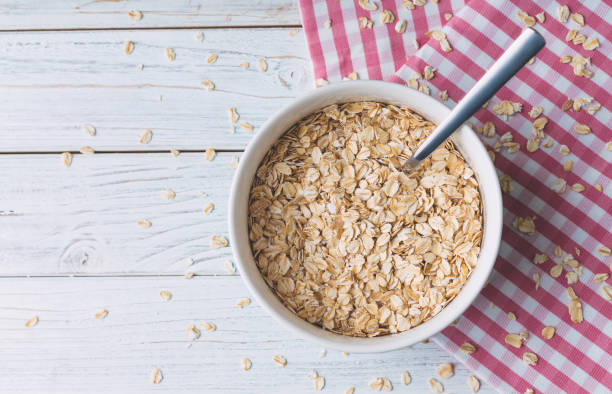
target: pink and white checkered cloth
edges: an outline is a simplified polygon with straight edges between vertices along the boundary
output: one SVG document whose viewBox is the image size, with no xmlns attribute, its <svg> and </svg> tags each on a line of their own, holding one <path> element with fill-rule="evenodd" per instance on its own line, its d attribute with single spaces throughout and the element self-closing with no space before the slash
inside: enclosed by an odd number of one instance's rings
<svg viewBox="0 0 612 394">
<path fill-rule="evenodd" d="M 379 8 L 375 11 L 365 11 L 356 0 L 300 0 L 303 23 L 316 78 L 323 78 L 333 83 L 356 71 L 362 79 L 385 79 L 404 84 L 427 64 L 437 70 L 434 78 L 426 82 L 435 98 L 442 91 L 448 91 L 448 105 L 453 106 L 520 33 L 523 27 L 516 13 L 522 9 L 532 16 L 544 12 L 546 21 L 535 26 L 548 42 L 533 64 L 526 66 L 472 120 L 474 126 L 494 122 L 497 137 L 481 139 L 490 150 L 496 150 L 494 163 L 500 173 L 512 177 L 512 190 L 504 195 L 504 227 L 500 253 L 488 285 L 455 326 L 447 329 L 431 338 L 462 361 L 480 377 L 502 392 L 523 392 L 532 387 L 536 392 L 603 393 L 612 391 L 612 305 L 601 286 L 611 287 L 612 279 L 596 284 L 594 275 L 610 272 L 611 259 L 598 253 L 599 246 L 612 246 L 612 154 L 605 146 L 612 138 L 612 24 L 612 6 L 609 0 L 570 0 L 561 4 L 551 0 L 441 0 L 407 10 L 399 0 L 369 0 Z M 527 152 L 526 143 L 532 136 L 532 120 L 528 114 L 534 106 L 541 106 L 548 121 L 543 133 L 554 142 L 550 148 L 543 147 L 532 153 Z M 565 274 L 573 270 L 565 263 L 563 274 L 555 278 L 549 274 L 551 267 L 564 261 L 553 253 L 558 244 L 565 254 L 573 254 L 583 267 L 577 283 L 569 284 Z M 592 79 L 575 76 L 571 65 L 559 62 L 560 56 L 577 54 L 591 58 Z M 590 52 L 564 39 L 570 28 L 599 39 L 602 47 Z M 568 310 L 567 286 L 572 286 L 582 303 L 584 322 L 576 324 L 571 321 Z M 491 110 L 503 99 L 523 104 L 522 110 L 505 121 Z M 557 17 L 557 7 L 565 5 L 584 16 L 585 27 L 570 21 L 561 24 Z M 535 216 L 536 233 L 529 235 L 517 232 L 512 225 L 515 217 Z M 509 131 L 522 150 L 514 154 L 494 148 L 499 136 Z M 449 54 L 441 50 L 439 43 L 424 34 L 432 29 L 445 32 L 453 49 Z M 530 336 L 519 350 L 504 342 L 507 332 L 519 333 L 526 329 Z M 578 111 L 561 109 L 567 98 L 590 97 L 593 101 Z M 522 362 L 523 352 L 534 352 L 540 359 L 535 367 Z M 465 342 L 476 343 L 478 350 L 469 356 L 461 352 L 458 347 Z M 380 22 L 381 9 L 391 10 L 396 21 L 387 25 Z M 580 136 L 572 130 L 575 124 L 587 124 L 594 132 Z M 556 327 L 556 334 L 550 341 L 543 338 L 540 331 L 546 326 Z M 364 16 L 375 22 L 372 28 L 360 29 L 358 18 Z M 552 189 L 559 178 L 567 182 L 567 190 L 559 194 Z M 398 34 L 394 26 L 398 20 L 407 20 L 406 33 Z M 546 254 L 550 259 L 538 265 L 531 262 L 535 254 Z M 602 107 L 592 116 L 585 109 L 599 102 Z M 574 165 L 567 173 L 562 166 L 566 160 L 574 160 Z M 577 182 L 587 188 L 579 193 L 569 187 Z M 559 151 L 563 144 L 572 152 L 565 156 Z M 536 273 L 541 279 L 537 290 L 533 278 Z M 518 320 L 510 320 L 506 315 L 512 311 Z M 594 187 L 601 184 L 602 192 Z"/>
</svg>

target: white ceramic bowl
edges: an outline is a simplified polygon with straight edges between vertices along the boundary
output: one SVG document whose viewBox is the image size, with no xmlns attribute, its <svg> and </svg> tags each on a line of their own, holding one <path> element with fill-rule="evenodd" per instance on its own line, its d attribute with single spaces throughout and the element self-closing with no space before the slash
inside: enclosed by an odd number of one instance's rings
<svg viewBox="0 0 612 394">
<path fill-rule="evenodd" d="M 398 84 L 376 81 L 346 81 L 311 91 L 276 113 L 257 131 L 242 157 L 233 181 L 229 203 L 229 220 L 230 242 L 239 271 L 250 292 L 265 309 L 280 322 L 300 336 L 323 346 L 349 352 L 375 352 L 388 351 L 417 343 L 440 331 L 456 320 L 473 301 L 485 284 L 496 259 L 501 238 L 502 220 L 502 201 L 498 179 L 492 163 L 482 143 L 469 127 L 464 126 L 452 136 L 453 142 L 472 168 L 479 182 L 483 205 L 484 227 L 481 249 L 477 264 L 469 279 L 455 299 L 433 318 L 402 333 L 369 338 L 351 337 L 333 333 L 305 321 L 284 306 L 267 285 L 260 273 L 253 257 L 248 236 L 248 203 L 250 188 L 259 164 L 274 142 L 294 124 L 306 116 L 329 105 L 357 101 L 373 101 L 406 106 L 437 125 L 451 112 L 448 108 L 428 95 Z"/>
</svg>

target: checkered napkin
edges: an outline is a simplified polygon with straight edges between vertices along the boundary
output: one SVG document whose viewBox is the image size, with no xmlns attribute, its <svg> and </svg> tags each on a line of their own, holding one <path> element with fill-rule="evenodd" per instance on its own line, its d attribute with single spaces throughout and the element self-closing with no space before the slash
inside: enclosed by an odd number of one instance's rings
<svg viewBox="0 0 612 394">
<path fill-rule="evenodd" d="M 612 292 L 612 279 L 607 278 L 612 260 L 600 246 L 612 247 L 612 153 L 610 147 L 612 136 L 612 24 L 612 7 L 609 1 L 587 0 L 559 3 L 549 0 L 448 0 L 430 1 L 369 0 L 378 8 L 369 12 L 358 4 L 364 1 L 300 0 L 303 22 L 316 79 L 332 82 L 357 74 L 362 79 L 385 79 L 419 88 L 436 97 L 449 97 L 443 102 L 452 107 L 520 33 L 524 26 L 519 16 L 544 14 L 545 21 L 537 20 L 536 29 L 545 37 L 547 44 L 534 61 L 519 72 L 471 121 L 477 129 L 491 121 L 495 128 L 494 137 L 482 137 L 482 142 L 495 155 L 494 163 L 503 182 L 504 225 L 500 253 L 488 285 L 456 324 L 431 339 L 453 354 L 479 376 L 501 392 L 524 392 L 531 387 L 537 392 L 595 393 L 612 391 L 612 303 L 606 287 Z M 570 317 L 568 287 L 573 289 L 581 304 L 584 320 L 576 324 Z M 520 103 L 523 109 L 506 119 L 494 110 L 504 100 Z M 543 110 L 542 116 L 548 119 L 541 138 L 535 138 L 532 115 L 539 105 Z M 574 73 L 584 74 L 584 67 L 559 61 L 565 55 L 591 58 L 585 68 L 594 74 L 589 78 Z M 528 330 L 528 337 L 520 349 L 504 343 L 507 333 L 519 333 Z M 558 8 L 563 5 L 584 17 L 584 27 L 577 16 L 564 23 L 559 21 Z M 445 53 L 438 40 L 429 37 L 432 29 L 445 33 L 452 50 Z M 587 51 L 580 42 L 595 37 L 601 46 Z M 417 77 L 427 65 L 437 70 L 430 80 Z M 477 351 L 468 355 L 459 349 L 465 341 L 476 345 Z M 531 365 L 522 360 L 525 352 L 537 354 L 537 365 Z M 541 331 L 547 326 L 555 327 L 556 333 L 551 339 L 545 339 Z M 592 132 L 581 135 L 574 130 L 575 125 L 587 125 Z M 380 21 L 388 9 L 395 21 L 385 24 Z M 535 230 L 530 234 L 530 218 L 534 218 Z M 374 26 L 362 28 L 370 19 Z"/>
</svg>

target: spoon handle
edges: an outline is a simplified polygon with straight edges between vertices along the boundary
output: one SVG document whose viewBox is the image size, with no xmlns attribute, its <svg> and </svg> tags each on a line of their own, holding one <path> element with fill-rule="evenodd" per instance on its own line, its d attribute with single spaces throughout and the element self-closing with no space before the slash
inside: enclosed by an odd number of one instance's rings
<svg viewBox="0 0 612 394">
<path fill-rule="evenodd" d="M 411 158 L 406 162 L 404 169 L 409 170 L 418 166 L 420 162 L 426 158 L 479 109 L 512 77 L 532 58 L 544 47 L 545 41 L 541 35 L 533 28 L 526 28 L 494 64 L 460 101 L 445 120 L 439 124 L 417 149 Z"/>
</svg>

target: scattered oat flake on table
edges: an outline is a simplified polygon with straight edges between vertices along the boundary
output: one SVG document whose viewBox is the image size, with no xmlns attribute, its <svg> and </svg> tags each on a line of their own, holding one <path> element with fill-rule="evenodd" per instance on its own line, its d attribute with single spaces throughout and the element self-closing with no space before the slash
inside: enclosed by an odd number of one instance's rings
<svg viewBox="0 0 612 394">
<path fill-rule="evenodd" d="M 528 388 L 524 393 L 525 394 L 534 394 L 534 390 L 532 388 Z"/>
<path fill-rule="evenodd" d="M 274 355 L 273 359 L 274 363 L 278 365 L 278 366 L 285 367 L 287 363 L 287 362 L 286 358 L 281 355 L 277 355 Z M 250 300 L 249 301 L 250 303 Z"/>
<path fill-rule="evenodd" d="M 522 11 L 518 11 L 517 15 L 520 21 L 524 23 L 527 26 L 534 26 L 536 23 L 536 19 L 532 16 L 528 15 L 528 13 L 524 11 L 520 10 Z"/>
<path fill-rule="evenodd" d="M 373 24 L 373 21 L 364 16 L 361 16 L 357 19 L 359 19 L 359 24 L 361 29 L 363 29 L 372 28 Z"/>
<path fill-rule="evenodd" d="M 546 18 L 545 19 L 545 14 L 546 13 L 543 12 L 539 13 L 535 15 L 537 19 L 540 23 L 544 23 Z"/>
<path fill-rule="evenodd" d="M 319 391 L 322 390 L 325 385 L 325 381 L 324 377 L 320 376 L 318 376 L 314 378 L 313 382 L 315 390 Z"/>
<path fill-rule="evenodd" d="M 200 338 L 201 334 L 200 330 L 194 325 L 189 325 L 187 329 L 188 335 L 191 340 L 194 341 L 199 338 Z"/>
<path fill-rule="evenodd" d="M 379 8 L 378 7 L 375 3 L 370 0 L 358 0 L 359 4 L 364 10 L 369 11 L 375 11 Z"/>
<path fill-rule="evenodd" d="M 298 31 L 297 29 L 293 29 L 289 31 L 289 37 L 292 37 L 299 32 Z"/>
<path fill-rule="evenodd" d="M 208 64 L 212 64 L 215 63 L 218 59 L 218 55 L 213 53 L 214 54 L 210 54 L 206 59 L 206 63 Z"/>
<path fill-rule="evenodd" d="M 184 276 L 185 279 L 192 279 L 195 275 L 195 273 L 191 272 L 187 272 Z"/>
<path fill-rule="evenodd" d="M 601 108 L 601 104 L 600 103 L 596 103 L 586 109 L 586 111 L 589 115 L 593 115 Z"/>
<path fill-rule="evenodd" d="M 202 41 L 204 38 L 204 34 L 202 32 L 198 32 L 194 35 L 194 39 L 197 41 Z"/>
<path fill-rule="evenodd" d="M 570 317 L 573 323 L 581 323 L 583 320 L 583 315 L 581 302 L 577 299 L 572 299 L 569 303 L 568 308 Z"/>
<path fill-rule="evenodd" d="M 500 185 L 503 192 L 506 193 L 512 193 L 513 189 L 512 179 L 506 174 L 502 174 L 499 178 Z"/>
<path fill-rule="evenodd" d="M 247 69 L 249 68 L 249 63 L 247 61 L 243 61 L 240 63 L 240 67 L 246 70 Z"/>
<path fill-rule="evenodd" d="M 566 5 L 562 6 L 559 6 L 557 9 L 558 20 L 562 23 L 566 23 L 568 21 L 570 13 L 569 7 Z"/>
<path fill-rule="evenodd" d="M 216 156 L 216 152 L 214 149 L 210 148 L 207 148 L 205 152 L 205 160 L 208 161 L 212 161 Z"/>
<path fill-rule="evenodd" d="M 203 210 L 204 214 L 207 214 L 211 212 L 214 208 L 214 204 L 211 202 L 210 202 L 204 206 Z"/>
<path fill-rule="evenodd" d="M 547 326 L 542 329 L 541 334 L 544 339 L 550 339 L 554 336 L 555 332 L 555 328 L 551 326 Z"/>
<path fill-rule="evenodd" d="M 137 71 L 143 71 L 144 65 L 142 64 L 138 64 L 136 67 Z"/>
<path fill-rule="evenodd" d="M 537 355 L 531 352 L 525 352 L 522 358 L 524 362 L 532 366 L 536 366 L 538 361 L 538 359 Z"/>
<path fill-rule="evenodd" d="M 330 28 L 332 24 L 332 23 L 331 19 L 327 19 L 324 23 L 324 25 L 323 23 L 324 28 Z"/>
<path fill-rule="evenodd" d="M 566 111 L 573 107 L 573 100 L 571 99 L 567 99 L 563 104 L 561 108 L 564 111 Z"/>
<path fill-rule="evenodd" d="M 64 166 L 68 167 L 71 165 L 72 161 L 72 154 L 69 152 L 64 152 L 61 154 L 62 162 L 64 165 Z"/>
<path fill-rule="evenodd" d="M 600 192 L 604 191 L 603 190 L 603 188 L 601 184 L 595 184 L 593 185 L 596 190 Z"/>
<path fill-rule="evenodd" d="M 208 91 L 210 91 L 214 90 L 215 86 L 215 85 L 212 81 L 208 80 L 205 80 L 201 82 L 201 86 L 202 85 L 207 88 Z"/>
<path fill-rule="evenodd" d="M 157 384 L 161 383 L 163 379 L 163 375 L 162 371 L 158 368 L 156 368 L 152 371 L 151 376 L 151 380 L 153 384 Z"/>
<path fill-rule="evenodd" d="M 179 156 L 180 152 L 180 151 L 173 149 L 171 149 L 170 152 L 172 155 L 173 156 L 175 157 Z"/>
<path fill-rule="evenodd" d="M 516 113 L 521 112 L 522 108 L 522 104 L 517 102 L 507 101 L 509 100 L 503 100 L 498 104 L 493 107 L 493 111 L 498 115 L 502 116 L 506 120 L 508 120 L 508 116 L 510 116 Z"/>
<path fill-rule="evenodd" d="M 574 129 L 575 132 L 581 135 L 586 135 L 591 133 L 591 130 L 589 126 L 582 124 L 576 124 L 573 129 Z"/>
<path fill-rule="evenodd" d="M 237 300 L 236 304 L 237 306 L 242 308 L 243 307 L 248 306 L 251 302 L 250 298 L 246 297 L 245 297 Z"/>
<path fill-rule="evenodd" d="M 262 72 L 266 72 L 268 69 L 268 65 L 265 59 L 261 58 L 257 60 L 257 66 L 258 70 Z"/>
<path fill-rule="evenodd" d="M 147 228 L 151 227 L 152 223 L 149 220 L 143 219 L 139 220 L 138 219 L 137 226 L 143 228 Z"/>
<path fill-rule="evenodd" d="M 476 347 L 472 344 L 468 342 L 464 342 L 460 347 L 460 350 L 464 353 L 469 355 L 470 354 L 474 353 L 476 351 Z"/>
<path fill-rule="evenodd" d="M 576 183 L 572 185 L 571 188 L 573 191 L 580 193 L 585 190 L 585 186 L 579 183 Z"/>
<path fill-rule="evenodd" d="M 239 159 L 238 156 L 234 155 L 231 160 L 230 163 L 230 168 L 235 169 L 237 168 L 239 163 Z"/>
<path fill-rule="evenodd" d="M 392 23 L 395 21 L 395 17 L 391 10 L 383 9 L 380 14 L 380 22 L 384 24 L 387 24 Z"/>
<path fill-rule="evenodd" d="M 345 392 L 345 394 L 354 394 L 355 390 L 355 387 L 353 386 L 349 387 Z"/>
<path fill-rule="evenodd" d="M 408 371 L 404 371 L 401 375 L 401 380 L 402 384 L 406 386 L 410 384 L 412 380 L 411 376 Z"/>
<path fill-rule="evenodd" d="M 538 273 L 534 273 L 532 276 L 533 279 L 535 283 L 535 289 L 538 290 L 540 285 L 540 274 Z"/>
<path fill-rule="evenodd" d="M 510 345 L 516 348 L 520 348 L 522 346 L 523 342 L 523 338 L 518 334 L 511 333 L 506 335 L 505 339 L 505 343 Z"/>
<path fill-rule="evenodd" d="M 201 329 L 206 332 L 211 332 L 216 331 L 217 327 L 214 323 L 210 322 L 204 322 L 200 324 Z"/>
<path fill-rule="evenodd" d="M 241 122 L 240 125 L 241 129 L 245 130 L 247 132 L 252 132 L 254 129 L 254 127 L 250 124 L 246 122 Z"/>
<path fill-rule="evenodd" d="M 29 319 L 29 320 L 25 322 L 25 327 L 32 327 L 37 325 L 39 321 L 39 320 L 38 316 L 35 316 Z"/>
<path fill-rule="evenodd" d="M 507 316 L 509 320 L 515 320 L 513 321 L 517 320 L 516 317 L 516 315 L 512 312 L 508 312 Z"/>
<path fill-rule="evenodd" d="M 134 42 L 130 41 L 126 41 L 124 45 L 124 53 L 129 55 L 130 54 L 133 52 L 134 48 Z"/>
<path fill-rule="evenodd" d="M 575 23 L 579 25 L 580 27 L 584 27 L 585 24 L 583 15 L 579 13 L 572 13 L 571 16 L 571 20 Z"/>
<path fill-rule="evenodd" d="M 170 61 L 174 61 L 176 57 L 176 56 L 175 52 L 173 48 L 165 48 L 165 52 L 166 58 Z"/>
<path fill-rule="evenodd" d="M 392 385 L 388 378 L 382 377 L 377 377 L 369 382 L 368 385 L 372 390 L 377 391 L 391 391 L 392 389 Z"/>
<path fill-rule="evenodd" d="M 609 277 L 609 274 L 607 273 L 599 273 L 595 275 L 594 274 L 593 281 L 596 283 L 602 283 L 606 281 Z"/>
<path fill-rule="evenodd" d="M 517 216 L 513 222 L 513 226 L 519 231 L 526 234 L 533 234 L 535 231 L 535 221 L 534 223 L 535 216 L 531 217 L 521 217 Z"/>
<path fill-rule="evenodd" d="M 93 154 L 95 153 L 94 149 L 88 146 L 84 146 L 79 149 L 79 151 L 83 154 Z"/>
<path fill-rule="evenodd" d="M 446 101 L 448 98 L 448 94 L 447 90 L 444 90 L 439 92 L 439 96 L 441 100 Z"/>
<path fill-rule="evenodd" d="M 549 257 L 545 254 L 535 254 L 532 260 L 534 264 L 541 264 L 549 260 Z"/>
<path fill-rule="evenodd" d="M 142 144 L 147 144 L 151 141 L 153 134 L 152 130 L 148 129 L 147 129 L 139 135 L 139 142 Z"/>
<path fill-rule="evenodd" d="M 609 248 L 605 246 L 601 245 L 598 249 L 598 252 L 601 256 L 608 257 L 612 254 L 612 250 Z"/>
<path fill-rule="evenodd" d="M 433 77 L 434 79 L 436 69 L 428 65 L 427 64 L 424 68 L 423 75 L 426 80 L 431 80 Z"/>
<path fill-rule="evenodd" d="M 141 20 L 143 16 L 143 14 L 141 11 L 137 10 L 131 10 L 128 12 L 128 16 L 133 20 Z"/>
<path fill-rule="evenodd" d="M 231 107 L 230 109 L 229 107 L 228 114 L 229 120 L 231 123 L 235 123 L 239 120 L 239 116 L 237 112 L 235 107 Z"/>
<path fill-rule="evenodd" d="M 166 189 L 161 192 L 162 197 L 166 199 L 173 199 L 176 197 L 176 193 L 172 190 L 170 189 Z"/>
<path fill-rule="evenodd" d="M 591 38 L 587 38 L 582 44 L 583 48 L 586 50 L 594 50 L 600 46 L 598 39 L 595 37 L 589 37 Z"/>
<path fill-rule="evenodd" d="M 160 292 L 160 297 L 165 301 L 170 301 L 172 297 L 172 295 L 169 291 L 163 290 L 161 291 Z"/>
<path fill-rule="evenodd" d="M 350 80 L 358 80 L 359 78 L 359 76 L 357 72 L 353 71 L 354 72 L 349 73 L 346 78 Z"/>
<path fill-rule="evenodd" d="M 403 34 L 404 33 L 406 29 L 407 21 L 405 20 L 398 20 L 394 27 L 395 31 L 399 34 Z"/>
<path fill-rule="evenodd" d="M 601 288 L 601 291 L 604 296 L 608 301 L 612 301 L 612 288 L 609 287 L 605 285 L 604 284 Z"/>
<path fill-rule="evenodd" d="M 322 78 L 319 78 L 315 81 L 318 86 L 325 86 L 329 85 L 329 82 L 326 80 Z"/>
<path fill-rule="evenodd" d="M 100 309 L 94 313 L 94 318 L 99 319 L 104 319 L 108 314 L 109 313 L 108 310 L 104 309 Z"/>
<path fill-rule="evenodd" d="M 449 363 L 443 363 L 437 367 L 436 372 L 439 377 L 444 379 L 448 379 L 454 375 L 454 368 L 453 364 Z"/>
<path fill-rule="evenodd" d="M 538 117 L 542 114 L 543 110 L 544 109 L 540 106 L 535 106 L 530 110 L 529 115 L 532 119 L 534 119 Z"/>
<path fill-rule="evenodd" d="M 574 162 L 571 160 L 566 160 L 563 164 L 563 168 L 565 172 L 570 172 L 573 166 Z"/>
<path fill-rule="evenodd" d="M 428 381 L 429 386 L 432 393 L 442 393 L 444 390 L 443 384 L 434 378 L 429 378 Z"/>
<path fill-rule="evenodd" d="M 247 371 L 251 368 L 252 364 L 251 360 L 247 358 L 243 358 L 241 361 L 241 366 L 244 371 Z"/>
<path fill-rule="evenodd" d="M 224 266 L 227 272 L 231 274 L 232 274 L 236 273 L 236 269 L 234 265 L 231 261 L 227 260 L 226 260 L 224 264 Z"/>
<path fill-rule="evenodd" d="M 89 124 L 84 124 L 83 126 L 83 130 L 88 134 L 91 136 L 95 136 L 96 134 L 96 129 L 93 125 Z"/>
<path fill-rule="evenodd" d="M 212 236 L 210 241 L 210 245 L 212 249 L 216 249 L 222 247 L 226 247 L 228 246 L 228 242 L 227 240 L 224 236 L 216 234 Z"/>
</svg>

